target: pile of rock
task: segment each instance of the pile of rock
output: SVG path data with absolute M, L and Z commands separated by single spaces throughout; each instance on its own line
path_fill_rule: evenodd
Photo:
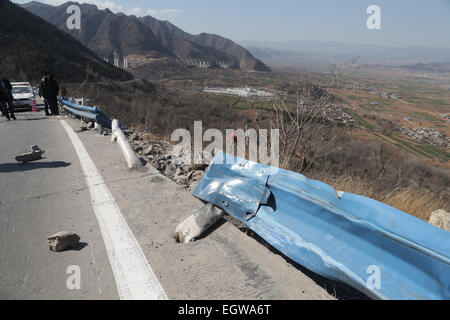
M 138 155 L 143 158 L 167 177 L 191 190 L 193 190 L 200 180 L 201 180 L 208 165 L 204 160 L 205 164 L 192 164 L 190 158 L 186 157 L 183 150 L 175 150 L 174 146 L 169 142 L 146 138 L 147 134 L 146 132 L 136 133 L 126 132 L 131 144 Z

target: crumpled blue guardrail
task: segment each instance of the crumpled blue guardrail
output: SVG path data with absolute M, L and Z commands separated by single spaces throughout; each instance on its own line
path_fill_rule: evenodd
M 219 151 L 194 193 L 196 197 L 219 207 L 241 221 L 278 250 L 299 264 L 325 277 L 346 283 L 374 299 L 450 299 L 450 233 L 387 205 L 365 197 L 349 193 L 339 194 L 332 187 L 321 182 L 308 179 L 303 175 L 234 157 Z
M 62 104 L 64 108 L 69 112 L 78 116 L 89 120 L 94 121 L 107 128 L 111 128 L 112 121 L 108 115 L 104 113 L 97 107 L 84 106 L 76 104 L 66 99 L 59 97 L 58 99 Z

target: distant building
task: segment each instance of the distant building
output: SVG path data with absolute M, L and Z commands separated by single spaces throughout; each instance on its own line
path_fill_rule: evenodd
M 145 55 L 129 55 L 123 58 L 127 60 L 127 68 L 135 68 L 154 62 L 155 60 L 156 59 L 151 56 Z
M 234 96 L 245 97 L 254 97 L 269 98 L 275 96 L 275 92 L 267 89 L 255 89 L 249 86 L 245 86 L 244 88 L 212 88 L 206 87 L 202 90 L 205 93 Z

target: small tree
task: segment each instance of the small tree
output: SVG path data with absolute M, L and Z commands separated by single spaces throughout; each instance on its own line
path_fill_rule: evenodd
M 326 141 L 326 129 L 336 124 L 334 124 L 327 120 L 326 113 L 327 106 L 338 81 L 356 62 L 357 58 L 340 66 L 333 66 L 331 69 L 331 78 L 328 84 L 323 89 L 312 82 L 301 81 L 297 84 L 293 94 L 286 93 L 279 95 L 273 104 L 274 118 L 271 122 L 272 128 L 280 130 L 280 168 L 302 171 L 307 171 L 313 164 L 317 158 L 325 156 L 331 149 L 331 141 Z

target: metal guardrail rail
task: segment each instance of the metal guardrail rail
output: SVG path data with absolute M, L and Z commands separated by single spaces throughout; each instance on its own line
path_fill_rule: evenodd
M 58 100 L 62 105 L 64 109 L 73 114 L 87 120 L 98 123 L 103 127 L 111 129 L 112 121 L 108 115 L 101 111 L 98 107 L 94 107 L 79 105 L 68 100 L 66 98 L 58 97 Z
M 325 277 L 346 283 L 372 298 L 380 299 L 450 299 L 450 233 L 385 204 L 359 195 L 338 192 L 330 186 L 318 181 L 310 180 L 303 175 L 234 157 L 219 151 L 210 167 L 194 192 L 195 196 L 222 209 L 245 224 L 275 248 L 299 264 Z
M 97 107 L 93 107 L 80 105 L 68 100 L 67 98 L 59 97 L 58 100 L 66 111 L 81 118 L 98 124 L 112 130 L 112 141 L 117 142 L 121 149 L 127 162 L 129 169 L 132 169 L 144 166 L 144 164 L 136 154 L 121 128 L 118 120 L 111 120 L 109 116 L 104 113 Z

